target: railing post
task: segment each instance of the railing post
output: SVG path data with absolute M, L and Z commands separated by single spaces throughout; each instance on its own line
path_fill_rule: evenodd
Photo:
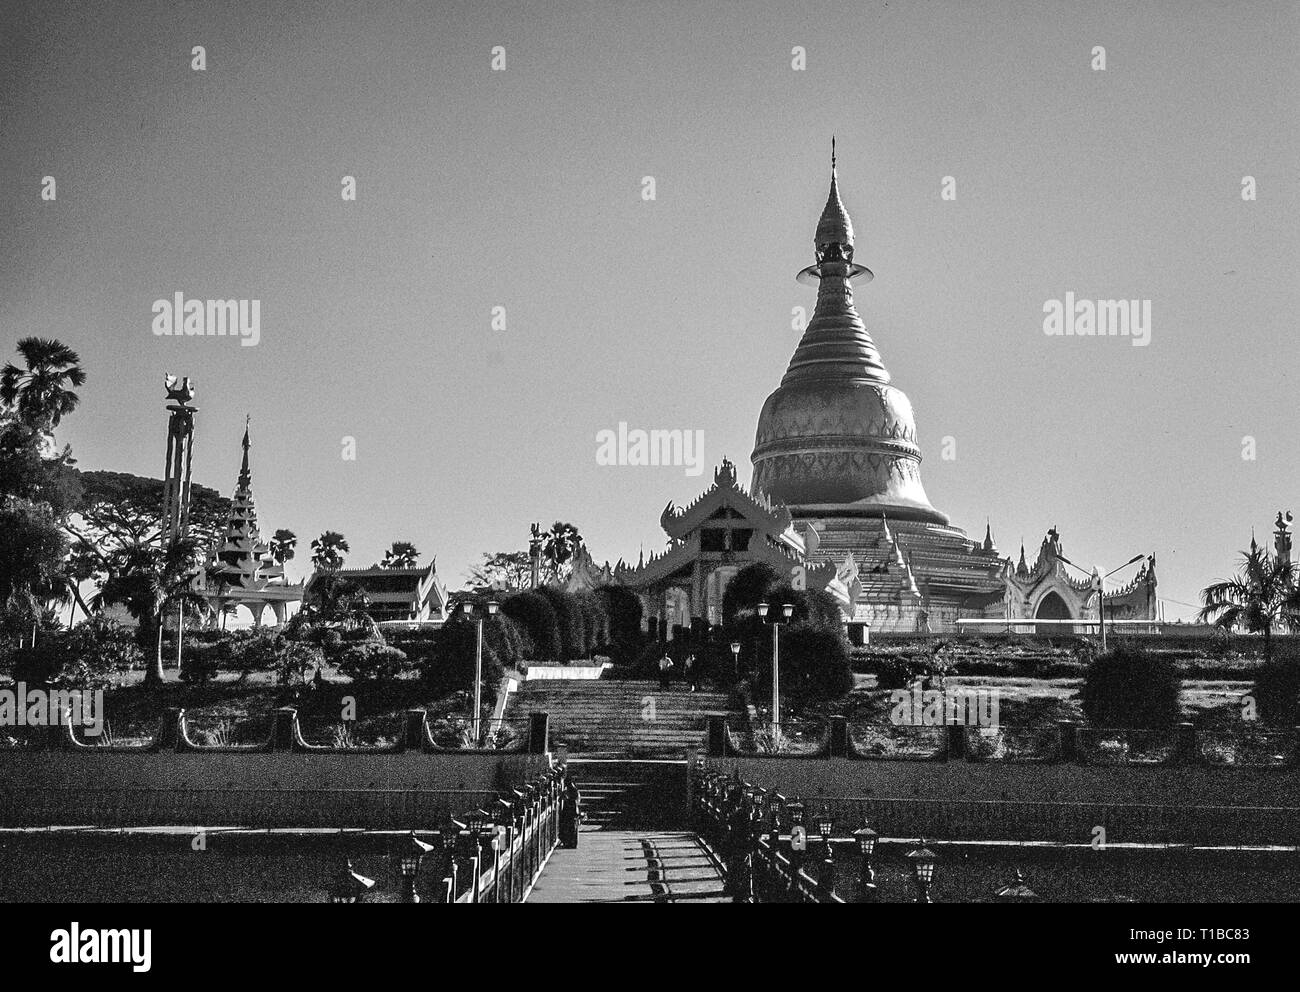
M 287 752 L 299 749 L 301 738 L 298 722 L 298 716 L 296 708 L 289 706 L 279 708 L 275 711 L 270 750 L 276 752 Z
M 1059 740 L 1059 759 L 1061 763 L 1071 764 L 1079 762 L 1078 731 L 1078 725 L 1072 720 L 1058 720 L 1057 725 Z
M 850 749 L 847 718 L 842 715 L 832 715 L 830 719 L 829 728 L 828 753 L 831 758 L 845 758 L 849 756 Z
M 423 750 L 424 745 L 428 738 L 426 731 L 427 723 L 427 711 L 420 709 L 407 709 L 406 714 L 403 747 L 409 751 L 418 751 Z
M 538 755 L 547 753 L 549 749 L 549 715 L 545 713 L 532 713 L 530 717 L 528 754 Z
M 707 746 L 707 754 L 711 757 L 724 757 L 727 752 L 727 734 L 726 717 L 712 714 L 708 719 Z

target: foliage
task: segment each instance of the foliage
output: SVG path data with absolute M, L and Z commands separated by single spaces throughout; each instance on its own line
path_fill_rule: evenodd
M 374 625 L 365 608 L 370 603 L 364 591 L 354 583 L 330 571 L 325 571 L 314 576 L 309 585 L 303 607 L 298 615 L 300 625 L 339 625 L 347 629 L 354 629 L 358 627 L 370 628 Z
M 1275 628 L 1300 632 L 1300 590 L 1297 586 L 1296 564 L 1288 558 L 1276 558 L 1252 542 L 1250 550 L 1242 552 L 1241 566 L 1235 578 L 1214 583 L 1202 591 L 1202 608 L 1197 618 L 1202 622 L 1211 622 L 1226 630 L 1244 629 L 1250 632 L 1263 634 L 1266 661 L 1272 658 L 1272 634 Z
M 30 685 L 52 683 L 81 688 L 98 688 L 113 684 L 119 677 L 139 663 L 142 657 L 131 631 L 113 619 L 95 616 L 83 621 L 70 629 L 47 633 L 38 640 L 36 647 L 17 652 L 13 674 L 14 680 L 25 682 Z
M 1097 657 L 1088 667 L 1080 693 L 1081 708 L 1093 727 L 1102 728 L 1125 728 L 1158 729 L 1170 727 L 1180 719 L 1179 695 L 1181 683 L 1173 664 L 1163 657 L 1123 645 Z
M 557 581 L 567 576 L 573 561 L 583 543 L 583 539 L 575 526 L 570 523 L 556 521 L 548 532 L 543 535 L 541 552 L 548 576 L 552 581 Z
M 406 569 L 418 567 L 419 553 L 413 543 L 399 541 L 393 543 L 381 563 L 381 567 L 392 569 Z
M 728 582 L 723 598 L 723 626 L 731 624 L 742 611 L 752 611 L 759 602 L 767 598 L 770 590 L 780 584 L 780 577 L 773 567 L 764 562 L 754 562 L 740 569 Z
M 8 362 L 0 371 L 0 403 L 13 410 L 24 424 L 38 430 L 47 431 L 59 425 L 61 418 L 74 411 L 80 401 L 78 395 L 67 387 L 80 387 L 87 381 L 78 354 L 57 340 L 28 337 L 17 341 L 17 350 L 23 361 L 23 367 Z
M 46 504 L 57 519 L 62 520 L 79 505 L 83 498 L 83 486 L 68 447 L 53 457 L 47 455 L 44 435 L 18 420 L 0 418 L 0 497 L 9 496 L 36 503 Z
M 60 578 L 68 543 L 48 506 L 14 498 L 0 498 L 0 607 L 8 607 L 50 598 L 54 587 L 64 585 Z
M 502 601 L 501 612 L 511 618 L 526 637 L 528 642 L 524 647 L 531 647 L 531 660 L 558 660 L 562 657 L 563 649 L 559 631 L 559 622 L 550 600 L 539 592 L 530 590 L 513 594 Z
M 484 553 L 482 563 L 472 569 L 469 574 L 470 582 L 476 586 L 504 590 L 522 590 L 531 577 L 531 563 L 528 551 L 508 552 Z
M 297 535 L 290 530 L 282 528 L 274 532 L 269 542 L 271 554 L 274 561 L 282 567 L 295 557 L 298 540 Z
M 421 677 L 429 688 L 441 696 L 456 691 L 472 691 L 474 685 L 477 643 L 477 625 L 457 614 L 437 631 L 430 653 L 418 662 Z M 504 674 L 504 669 L 487 632 L 493 621 L 485 621 L 482 661 L 483 697 L 485 701 L 494 701 L 497 688 Z
M 1278 657 L 1266 663 L 1258 672 L 1253 688 L 1258 718 L 1270 724 L 1281 727 L 1292 728 L 1300 724 L 1300 647 L 1294 644 L 1288 644 Z
M 350 551 L 350 546 L 342 534 L 337 532 L 327 530 L 311 542 L 312 555 L 311 560 L 314 567 L 322 571 L 336 571 L 341 568 L 345 560 L 344 556 Z
M 281 641 L 273 665 L 279 685 L 303 685 L 324 663 L 324 657 L 320 649 L 307 643 L 292 641 Z M 360 651 L 360 647 L 347 649 L 351 651 Z M 351 675 L 350 671 L 343 673 Z
M 583 615 L 573 595 L 557 587 L 551 586 L 543 586 L 537 592 L 549 601 L 556 618 L 556 627 L 560 642 L 560 654 L 555 660 L 566 661 L 580 658 L 586 655 L 586 637 Z

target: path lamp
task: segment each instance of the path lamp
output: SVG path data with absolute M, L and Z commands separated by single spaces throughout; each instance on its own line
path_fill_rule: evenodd
M 439 833 L 447 863 L 447 872 L 446 881 L 448 886 L 445 900 L 449 903 L 454 903 L 456 899 L 459 869 L 456 856 L 462 827 L 455 821 Z
M 1057 558 L 1064 563 L 1090 576 L 1092 590 L 1097 593 L 1098 614 L 1101 642 L 1101 649 L 1104 653 L 1107 649 L 1107 640 L 1104 611 L 1104 602 L 1105 580 L 1114 574 L 1146 558 L 1145 554 L 1138 554 L 1122 565 L 1103 574 L 1099 567 L 1095 566 L 1091 573 L 1058 553 Z
M 779 842 L 784 804 L 783 800 L 778 796 L 768 803 L 769 823 L 769 838 L 775 851 L 777 843 Z
M 738 682 L 740 679 L 739 670 L 739 656 L 742 644 L 738 641 L 732 641 L 730 644 L 730 649 L 733 656 L 733 682 Z
M 1038 895 L 1027 883 L 1020 869 L 1016 867 L 1014 877 L 1011 883 L 996 890 L 994 894 L 995 901 L 1003 903 L 1025 903 L 1038 901 Z
M 864 822 L 863 826 L 854 831 L 853 835 L 862 858 L 861 877 L 861 886 L 864 895 L 868 901 L 876 901 L 876 887 L 874 883 L 875 874 L 872 860 L 879 837 L 877 832 Z
M 481 729 L 482 664 L 484 629 L 484 618 L 481 614 L 476 615 L 474 602 L 466 600 L 462 607 L 465 616 L 474 620 L 477 626 L 475 666 L 474 698 L 473 702 L 474 708 L 472 720 L 473 745 L 476 749 L 482 745 Z M 500 604 L 495 600 L 490 600 L 486 605 L 487 616 L 496 616 Z
M 920 903 L 931 903 L 930 890 L 935 873 L 937 858 L 935 852 L 924 846 L 924 839 L 922 839 L 922 846 L 910 852 L 906 856 L 912 864 L 915 881 L 919 891 L 919 895 L 916 901 Z
M 412 830 L 398 853 L 397 859 L 399 871 L 402 877 L 404 901 L 408 903 L 417 903 L 421 901 L 416 890 L 416 881 L 425 855 L 434 850 L 434 846 L 420 840 Z
M 786 603 L 781 605 L 781 617 L 772 616 L 772 650 L 773 656 L 772 679 L 772 729 L 774 740 L 780 731 L 780 690 L 779 667 L 779 629 L 783 618 L 787 623 L 793 617 L 794 604 Z M 770 610 L 769 604 L 761 601 L 757 606 L 757 612 L 760 619 L 766 619 Z
M 828 806 L 823 806 L 821 811 L 816 820 L 816 827 L 823 842 L 825 853 L 820 866 L 820 876 L 819 881 L 822 887 L 832 894 L 835 890 L 835 864 L 831 839 L 834 832 L 834 823 L 833 816 Z
M 334 904 L 355 903 L 363 902 L 366 895 L 375 884 L 374 880 L 360 875 L 354 871 L 350 858 L 334 880 L 329 893 L 329 902 Z

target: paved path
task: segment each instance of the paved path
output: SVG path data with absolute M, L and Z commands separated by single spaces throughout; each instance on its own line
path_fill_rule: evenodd
M 583 828 L 577 849 L 556 849 L 526 901 L 530 903 L 637 903 L 728 902 L 720 875 L 693 833 L 665 831 L 602 831 Z

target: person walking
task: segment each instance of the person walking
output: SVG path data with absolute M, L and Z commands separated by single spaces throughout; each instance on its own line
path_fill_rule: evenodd
M 699 667 L 696 658 L 694 654 L 688 654 L 684 661 L 683 668 L 684 681 L 688 684 L 690 692 L 695 693 L 698 688 L 699 678 L 698 671 Z
M 673 661 L 666 651 L 659 660 L 658 664 L 659 674 L 659 681 L 661 690 L 667 691 L 670 687 L 671 671 L 673 667 Z
M 559 834 L 560 846 L 571 849 L 576 849 L 578 845 L 578 827 L 581 821 L 581 795 L 576 781 L 569 777 L 566 771 L 561 797 L 560 824 Z

